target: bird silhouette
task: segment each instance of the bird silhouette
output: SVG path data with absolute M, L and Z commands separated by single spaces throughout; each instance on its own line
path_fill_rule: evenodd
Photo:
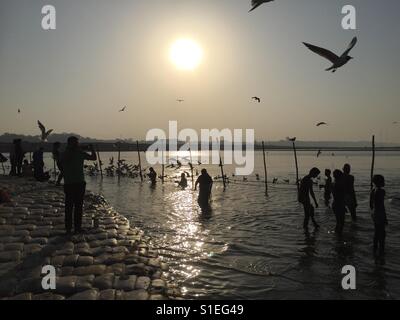
M 185 101 L 184 99 L 177 99 L 177 102 L 181 103 Z
M 329 68 L 325 70 L 328 71 L 336 72 L 337 69 L 343 66 L 349 62 L 349 61 L 354 58 L 348 55 L 352 49 L 353 49 L 356 44 L 358 40 L 357 37 L 354 37 L 345 52 L 340 56 L 338 56 L 334 53 L 333 52 L 323 48 L 315 46 L 311 44 L 303 42 L 304 45 L 309 49 L 315 53 L 327 59 L 331 62 L 334 64 Z
M 255 96 L 251 98 L 259 103 L 261 103 L 261 99 L 259 97 Z
M 325 122 L 320 122 L 315 125 L 318 127 L 325 125 L 329 125 Z
M 126 111 L 127 107 L 126 105 L 125 107 L 124 107 L 120 110 L 119 111 L 119 112 L 123 112 Z
M 38 124 L 40 131 L 41 129 L 41 138 L 42 142 L 48 141 L 47 140 L 48 138 L 53 131 L 53 129 L 46 131 L 46 129 L 44 125 L 39 121 L 38 120 Z
M 263 4 L 266 3 L 274 1 L 275 0 L 252 0 L 251 2 L 252 8 L 248 11 L 250 12 L 254 10 Z
M 291 138 L 289 137 L 285 138 L 289 141 L 294 142 L 298 139 L 295 137 Z
M 19 108 L 18 111 L 19 115 L 21 112 L 21 110 Z
M 400 124 L 399 123 L 398 121 L 394 121 L 393 124 L 394 125 Z

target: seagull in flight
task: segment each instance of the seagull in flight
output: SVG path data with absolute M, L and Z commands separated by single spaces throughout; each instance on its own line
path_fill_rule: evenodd
M 353 49 L 356 44 L 358 40 L 355 36 L 346 50 L 341 56 L 337 56 L 336 54 L 326 49 L 319 47 L 313 45 L 308 43 L 303 42 L 304 45 L 309 49 L 315 53 L 327 59 L 334 64 L 329 68 L 325 70 L 328 71 L 336 72 L 338 68 L 342 67 L 343 66 L 349 62 L 349 61 L 354 58 L 348 55 L 352 49 Z
M 285 138 L 289 141 L 294 142 L 298 139 L 295 137 L 291 138 L 289 137 Z
M 259 97 L 255 96 L 253 97 L 252 98 L 252 99 L 259 103 L 261 103 L 261 99 Z
M 47 139 L 53 131 L 53 129 L 46 131 L 46 129 L 44 125 L 39 121 L 38 120 L 38 124 L 40 131 L 41 129 L 41 138 L 42 142 L 46 142 L 47 140 Z
M 123 112 L 126 111 L 127 107 L 126 105 L 125 107 L 124 107 L 120 110 L 119 111 L 119 112 Z
M 274 1 L 275 0 L 252 0 L 251 2 L 252 8 L 248 11 L 250 12 L 254 10 L 263 4 L 266 3 Z
M 318 127 L 325 125 L 329 125 L 325 122 L 320 122 L 315 125 Z

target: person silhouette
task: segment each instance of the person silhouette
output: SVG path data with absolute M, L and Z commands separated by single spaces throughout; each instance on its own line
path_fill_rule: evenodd
M 182 189 L 186 189 L 188 186 L 188 181 L 186 177 L 186 174 L 184 173 L 181 174 L 181 179 L 178 183 L 178 186 L 182 188 Z
M 319 176 L 320 172 L 319 168 L 312 168 L 309 173 L 302 179 L 300 183 L 299 194 L 299 203 L 303 204 L 304 212 L 304 219 L 303 228 L 308 231 L 308 226 L 310 217 L 314 225 L 315 229 L 319 229 L 319 226 L 315 220 L 314 216 L 315 210 L 311 202 L 310 195 L 314 201 L 316 208 L 318 208 L 318 203 L 315 196 L 313 189 L 313 180 Z
M 357 221 L 357 218 L 356 209 L 358 205 L 357 203 L 357 199 L 355 190 L 354 186 L 355 180 L 354 176 L 350 174 L 351 170 L 351 168 L 350 164 L 345 164 L 343 168 L 343 174 L 344 172 L 343 180 L 345 192 L 345 204 L 348 209 L 350 212 L 353 222 Z
M 328 207 L 330 206 L 330 202 L 332 191 L 332 183 L 331 170 L 327 169 L 326 168 L 325 173 L 326 179 L 324 189 L 324 194 L 325 206 Z
M 373 178 L 373 183 L 375 187 L 371 192 L 370 197 L 370 207 L 373 212 L 372 217 L 373 219 L 375 232 L 374 233 L 374 241 L 373 252 L 375 257 L 379 256 L 381 257 L 384 255 L 385 251 L 386 226 L 388 223 L 386 211 L 385 206 L 385 199 L 386 193 L 384 189 L 385 185 L 385 178 L 381 175 L 375 175 Z
M 196 181 L 195 186 L 195 191 L 197 191 L 198 184 L 199 186 L 200 184 L 200 188 L 198 200 L 200 206 L 206 206 L 208 205 L 210 200 L 213 183 L 213 181 L 206 169 L 201 169 L 201 174 Z
M 72 218 L 74 218 L 74 225 L 75 233 L 82 233 L 82 223 L 83 205 L 86 188 L 86 183 L 84 177 L 84 161 L 87 160 L 96 161 L 97 159 L 96 152 L 91 144 L 88 149 L 91 151 L 91 154 L 86 153 L 79 145 L 79 138 L 72 136 L 68 138 L 67 147 L 61 158 L 64 176 L 65 209 L 65 226 L 67 235 L 71 234 L 72 228 Z
M 335 215 L 336 219 L 336 226 L 335 231 L 339 236 L 342 235 L 344 225 L 345 221 L 345 214 L 346 210 L 345 203 L 345 194 L 343 172 L 339 170 L 335 170 L 333 174 L 335 181 L 332 188 L 333 200 L 332 209 Z
M 152 186 L 155 186 L 157 182 L 157 174 L 153 167 L 151 167 L 150 169 L 149 167 L 149 172 L 148 177 L 150 178 Z

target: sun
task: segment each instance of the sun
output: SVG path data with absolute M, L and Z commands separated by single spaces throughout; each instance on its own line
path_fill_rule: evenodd
M 189 39 L 178 39 L 171 45 L 170 50 L 170 59 L 173 64 L 180 70 L 184 70 L 191 71 L 196 69 L 200 64 L 202 60 L 203 56 L 203 51 L 201 47 L 198 43 L 193 40 Z

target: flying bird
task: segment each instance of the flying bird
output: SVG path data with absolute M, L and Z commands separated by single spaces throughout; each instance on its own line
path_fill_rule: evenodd
M 252 8 L 248 11 L 250 12 L 254 10 L 263 4 L 266 3 L 274 1 L 275 0 L 252 0 L 251 2 Z
M 44 125 L 39 121 L 38 120 L 38 124 L 40 131 L 41 129 L 41 138 L 42 142 L 48 141 L 47 140 L 47 139 L 53 131 L 53 129 L 46 131 L 46 129 Z
M 325 122 L 320 122 L 315 125 L 318 127 L 325 125 L 329 125 Z
M 126 111 L 127 107 L 126 106 L 124 107 L 120 110 L 119 111 L 119 112 L 123 112 Z
M 398 123 L 400 122 L 396 121 L 392 123 L 394 124 L 392 125 L 395 125 L 400 124 Z
M 185 101 L 184 99 L 177 99 L 177 102 L 181 103 Z
M 259 97 L 255 96 L 251 98 L 259 103 L 261 103 L 261 99 Z
M 355 36 L 346 50 L 341 56 L 337 56 L 336 54 L 326 49 L 319 47 L 313 45 L 308 43 L 303 42 L 304 45 L 309 49 L 315 53 L 327 59 L 334 64 L 329 68 L 325 70 L 328 71 L 336 72 L 338 68 L 342 67 L 343 66 L 349 62 L 349 61 L 354 58 L 348 55 L 352 49 L 353 49 L 356 44 L 358 40 Z
M 294 142 L 298 139 L 295 137 L 291 138 L 289 137 L 285 138 L 289 141 Z
M 18 111 L 19 115 L 21 112 L 21 110 L 19 108 Z

